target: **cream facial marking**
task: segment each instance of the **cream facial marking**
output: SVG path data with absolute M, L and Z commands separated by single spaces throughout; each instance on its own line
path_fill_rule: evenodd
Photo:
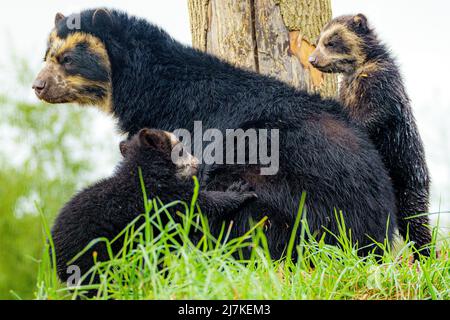
M 112 113 L 112 94 L 111 67 L 109 57 L 105 46 L 100 39 L 92 35 L 81 32 L 76 32 L 69 34 L 65 39 L 58 37 L 56 29 L 51 32 L 48 41 L 48 47 L 45 57 L 45 64 L 42 70 L 37 77 L 33 86 L 39 99 L 52 103 L 77 103 L 81 105 L 93 105 L 97 107 L 101 110 L 108 113 Z
M 198 159 L 188 152 L 184 146 L 177 138 L 174 134 L 169 132 L 164 132 L 169 139 L 171 143 L 172 151 L 172 160 L 176 166 L 178 170 L 177 171 L 177 175 L 179 178 L 186 179 L 191 177 L 197 173 L 199 163 Z

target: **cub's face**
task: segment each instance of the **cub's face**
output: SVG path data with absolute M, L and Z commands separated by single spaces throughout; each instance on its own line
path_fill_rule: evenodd
M 320 71 L 328 73 L 342 73 L 346 74 L 353 73 L 357 68 L 363 64 L 365 57 L 362 47 L 363 41 L 363 34 L 367 27 L 367 20 L 362 14 L 354 16 L 345 16 L 339 17 L 331 21 L 323 30 L 317 41 L 317 46 L 315 50 L 309 58 L 309 62 Z
M 158 159 L 159 162 L 164 162 L 166 166 L 171 166 L 175 168 L 177 177 L 181 179 L 189 178 L 198 173 L 198 159 L 189 153 L 183 144 L 178 140 L 174 134 L 165 131 L 145 128 L 141 130 L 129 140 L 120 142 L 120 151 L 125 159 L 132 159 L 143 155 L 147 159 Z
M 78 32 L 71 33 L 65 38 L 60 38 L 57 33 L 57 27 L 49 36 L 47 49 L 44 59 L 44 65 L 33 84 L 33 88 L 38 98 L 50 103 L 68 103 L 75 102 L 84 105 L 93 105 L 98 106 L 105 111 L 109 112 L 111 107 L 111 67 L 107 51 L 101 40 L 89 34 Z M 56 25 L 65 18 L 60 14 L 55 19 Z

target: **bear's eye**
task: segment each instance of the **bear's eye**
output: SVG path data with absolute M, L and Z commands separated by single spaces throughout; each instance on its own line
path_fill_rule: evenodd
M 341 44 L 343 44 L 343 41 L 342 37 L 338 34 L 334 34 L 327 39 L 329 40 L 325 42 L 325 46 L 329 48 L 336 48 L 340 47 Z
M 63 57 L 61 61 L 61 64 L 66 65 L 71 65 L 73 61 L 73 59 L 69 56 L 67 55 Z
M 333 40 L 329 41 L 326 45 L 326 47 L 330 47 L 331 48 L 335 47 L 337 43 L 336 42 L 335 40 Z

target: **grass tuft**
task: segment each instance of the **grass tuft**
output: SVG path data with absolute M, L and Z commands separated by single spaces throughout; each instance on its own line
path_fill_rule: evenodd
M 291 237 L 286 253 L 287 257 L 298 256 L 297 261 L 286 260 L 273 261 L 270 256 L 263 230 L 264 220 L 256 223 L 248 233 L 239 238 L 229 239 L 230 226 L 224 226 L 216 239 L 210 234 L 207 222 L 196 204 L 196 196 L 198 192 L 198 182 L 196 182 L 194 199 L 190 204 L 183 203 L 185 210 L 178 213 L 181 223 L 176 222 L 170 213 L 175 205 L 179 206 L 179 200 L 165 205 L 157 199 L 147 199 L 144 189 L 145 212 L 143 224 L 138 224 L 142 217 L 137 218 L 113 240 L 97 239 L 89 244 L 82 254 L 99 241 L 106 242 L 111 260 L 106 262 L 97 261 L 92 269 L 82 279 L 92 279 L 98 274 L 101 283 L 69 288 L 54 281 L 54 263 L 48 253 L 52 243 L 48 241 L 40 264 L 36 299 L 84 299 L 88 290 L 96 289 L 98 293 L 93 299 L 450 299 L 450 284 L 449 241 L 445 238 L 438 243 L 435 228 L 432 246 L 434 252 L 439 243 L 439 256 L 412 262 L 410 258 L 413 254 L 411 243 L 406 243 L 391 251 L 386 244 L 377 244 L 385 249 L 382 257 L 372 255 L 362 258 L 357 255 L 358 248 L 351 245 L 351 233 L 346 231 L 342 213 L 336 215 L 342 230 L 336 236 L 341 244 L 341 248 L 325 245 L 323 238 L 312 241 L 306 221 L 305 198 L 303 194 L 295 224 L 297 229 L 301 228 L 299 245 L 294 248 L 295 236 Z M 110 247 L 121 237 L 125 239 L 121 250 L 114 255 Z M 242 259 L 242 250 L 250 247 L 252 251 L 249 260 Z M 191 240 L 195 232 L 199 240 L 196 244 Z

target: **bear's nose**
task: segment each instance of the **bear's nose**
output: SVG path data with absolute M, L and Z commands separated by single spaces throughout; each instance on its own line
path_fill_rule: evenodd
M 46 86 L 46 81 L 40 80 L 41 79 L 36 79 L 34 82 L 32 87 L 38 94 L 42 92 Z
M 314 67 L 317 63 L 317 56 L 315 56 L 311 55 L 312 56 L 309 56 L 308 60 Z

